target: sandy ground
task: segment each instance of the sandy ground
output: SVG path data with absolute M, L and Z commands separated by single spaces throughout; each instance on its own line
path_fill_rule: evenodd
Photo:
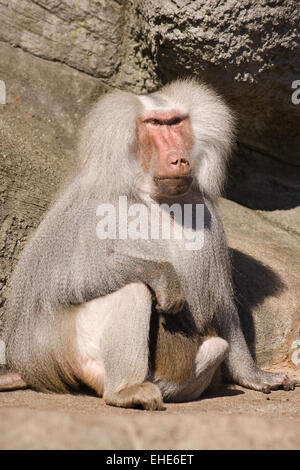
M 273 392 L 269 395 L 243 389 L 240 387 L 224 388 L 218 392 L 218 396 L 208 396 L 196 402 L 180 404 L 166 404 L 166 411 L 152 412 L 116 408 L 105 405 L 102 399 L 87 395 L 61 395 L 40 393 L 29 390 L 5 392 L 0 392 L 0 449 L 173 449 L 300 449 L 300 388 L 289 392 L 279 391 Z

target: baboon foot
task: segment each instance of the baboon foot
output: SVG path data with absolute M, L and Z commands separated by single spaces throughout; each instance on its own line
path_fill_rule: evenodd
M 104 400 L 106 404 L 113 406 L 129 408 L 137 408 L 154 411 L 155 410 L 162 410 L 165 408 L 164 406 L 160 389 L 154 384 L 150 382 L 144 382 L 144 383 L 131 386 L 123 389 L 118 392 L 108 393 L 104 393 Z
M 267 394 L 274 390 L 282 389 L 286 391 L 293 390 L 295 389 L 295 386 L 299 386 L 298 382 L 291 379 L 283 373 L 278 373 L 262 372 L 257 379 L 252 381 L 247 384 L 248 388 L 260 391 Z

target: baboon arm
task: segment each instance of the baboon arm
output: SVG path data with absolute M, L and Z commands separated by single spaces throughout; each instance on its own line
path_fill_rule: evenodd
M 74 304 L 80 304 L 115 292 L 129 284 L 137 282 L 141 282 L 150 287 L 153 292 L 156 296 L 159 307 L 166 313 L 180 310 L 182 298 L 182 292 L 174 270 L 169 263 L 153 261 L 135 256 L 113 252 L 112 254 L 102 259 L 96 269 L 89 273 L 89 277 L 75 275 L 71 283 L 72 289 L 66 290 L 64 294 L 67 300 Z
M 156 298 L 156 308 L 165 313 L 176 313 L 182 309 L 184 300 L 183 292 L 179 280 L 173 267 L 170 263 L 164 261 L 158 262 L 140 258 L 136 256 L 124 255 L 116 254 L 114 259 L 113 278 L 109 282 L 107 289 L 109 290 L 118 284 L 121 287 L 133 282 L 141 282 L 150 287 Z
M 89 301 L 99 297 L 105 296 L 113 293 L 131 283 L 140 281 L 145 283 L 142 267 L 143 262 L 139 263 L 139 269 L 134 269 L 133 262 L 129 257 L 117 253 L 113 253 L 102 260 L 94 271 L 92 277 L 87 278 L 83 277 L 82 280 L 77 281 L 76 289 L 74 293 L 78 298 L 74 299 L 74 303 L 80 303 Z
M 228 305 L 225 304 L 217 309 L 214 321 L 218 334 L 228 342 L 229 346 L 229 350 L 227 358 L 225 362 L 230 376 L 235 382 L 244 385 L 245 376 L 256 375 L 259 371 L 250 353 L 243 333 L 241 329 L 240 323 L 236 307 L 232 299 L 232 303 Z

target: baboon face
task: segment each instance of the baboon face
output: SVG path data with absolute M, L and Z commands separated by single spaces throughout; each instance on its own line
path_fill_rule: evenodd
M 186 193 L 189 189 L 193 180 L 193 165 L 190 154 L 193 143 L 193 139 L 191 125 L 189 116 L 177 110 L 156 110 L 148 111 L 138 119 L 137 128 L 137 158 L 142 168 L 145 173 L 152 176 L 154 184 L 154 191 L 159 196 L 173 197 Z

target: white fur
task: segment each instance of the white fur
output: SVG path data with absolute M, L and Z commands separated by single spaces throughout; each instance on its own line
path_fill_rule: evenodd
M 93 387 L 93 378 L 91 377 L 94 373 L 96 379 L 100 371 L 100 377 L 102 387 L 98 384 L 101 391 L 105 388 L 106 393 L 118 391 L 128 386 L 144 382 L 148 369 L 148 352 L 143 345 L 148 342 L 151 308 L 152 302 L 150 293 L 146 286 L 140 283 L 133 283 L 108 296 L 96 299 L 79 306 L 76 312 L 76 325 L 77 363 L 74 368 L 81 371 L 81 379 L 88 385 Z M 104 362 L 109 367 L 109 359 L 110 355 L 114 370 L 109 369 L 109 379 L 104 369 Z M 115 362 L 121 350 L 126 351 L 126 358 L 121 354 L 119 363 Z M 126 337 L 125 331 L 130 332 L 130 337 Z M 118 323 L 118 330 L 114 327 Z M 135 340 L 131 341 L 133 336 Z

